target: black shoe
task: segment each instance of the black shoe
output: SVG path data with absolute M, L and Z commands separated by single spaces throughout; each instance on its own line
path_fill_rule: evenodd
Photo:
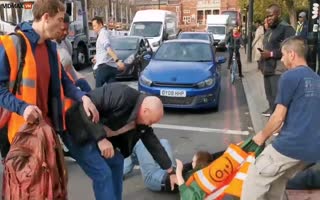
M 266 117 L 270 117 L 272 112 L 270 108 L 269 107 L 266 111 L 262 112 L 262 115 Z
M 238 76 L 241 78 L 245 77 L 241 74 Z

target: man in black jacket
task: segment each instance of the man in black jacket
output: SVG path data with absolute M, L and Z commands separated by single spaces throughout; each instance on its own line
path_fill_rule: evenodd
M 262 72 L 264 76 L 264 82 L 265 92 L 269 105 L 268 109 L 261 114 L 269 118 L 275 107 L 274 103 L 277 92 L 278 81 L 281 75 L 285 69 L 280 60 L 282 56 L 280 46 L 282 41 L 291 36 L 295 35 L 295 30 L 288 24 L 280 20 L 281 12 L 281 8 L 275 4 L 271 4 L 267 9 L 267 19 L 269 27 L 267 31 L 264 36 L 263 43 L 264 48 L 261 54 L 261 62 Z
M 139 139 L 141 140 L 152 156 L 162 169 L 167 170 L 174 185 L 174 173 L 171 160 L 150 126 L 155 123 L 159 122 L 163 115 L 163 106 L 161 101 L 158 97 L 144 95 L 126 85 L 115 83 L 111 83 L 95 89 L 88 94 L 97 108 L 100 114 L 101 124 L 95 124 L 85 115 L 82 104 L 75 104 L 66 112 L 66 121 L 68 133 L 65 134 L 63 139 L 71 154 L 83 169 L 93 181 L 95 195 L 97 199 L 120 200 L 122 192 L 123 159 L 131 155 L 133 148 Z M 78 145 L 69 146 L 71 139 Z

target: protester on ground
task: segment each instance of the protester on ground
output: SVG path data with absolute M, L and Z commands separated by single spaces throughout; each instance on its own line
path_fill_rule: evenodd
M 250 166 L 247 177 L 244 182 L 241 199 L 246 200 L 270 200 L 281 200 L 284 196 L 285 188 L 288 180 L 311 163 L 319 161 L 320 157 L 317 152 L 320 150 L 319 140 L 320 142 L 320 126 L 319 122 L 320 114 L 320 77 L 307 66 L 306 58 L 307 46 L 303 38 L 295 36 L 287 39 L 283 42 L 281 50 L 282 54 L 282 61 L 288 70 L 281 77 L 279 81 L 279 88 L 276 100 L 276 108 L 263 130 L 253 137 L 253 141 L 259 145 L 263 144 L 273 134 L 279 130 L 279 135 L 264 150 L 257 158 L 255 162 Z
M 280 61 L 282 54 L 281 55 L 280 45 L 282 41 L 289 37 L 294 35 L 295 33 L 294 29 L 288 24 L 280 19 L 281 15 L 281 8 L 275 4 L 271 4 L 267 9 L 267 20 L 269 25 L 269 29 L 265 32 L 263 42 L 264 49 L 263 47 L 261 54 L 261 67 L 262 73 L 264 77 L 264 86 L 269 108 L 261 113 L 268 118 L 274 110 L 275 106 L 274 102 L 277 94 L 277 88 L 278 82 L 280 75 L 286 70 L 283 66 Z
M 206 195 L 206 194 L 199 186 L 196 182 L 192 182 L 190 186 L 186 186 L 185 181 L 185 179 L 183 175 L 183 164 L 180 160 L 176 159 L 177 166 L 176 170 L 177 182 L 179 186 L 180 195 L 181 199 L 185 200 L 190 199 L 190 200 L 199 199 L 204 199 Z M 198 151 L 193 157 L 192 162 L 192 166 L 193 170 L 192 170 L 187 174 L 190 175 L 185 178 L 187 178 L 195 172 L 209 165 L 212 161 L 212 157 L 210 153 L 208 152 L 202 151 Z
M 170 176 L 175 174 L 171 161 L 167 153 L 157 137 L 154 133 L 151 125 L 160 121 L 163 116 L 163 106 L 161 100 L 154 96 L 147 96 L 126 85 L 115 83 L 111 83 L 93 90 L 88 94 L 98 109 L 101 116 L 101 124 L 95 124 L 85 115 L 81 104 L 76 104 L 67 111 L 66 120 L 69 133 L 64 135 L 64 142 L 71 154 L 92 180 L 96 199 L 105 199 L 107 195 L 108 200 L 120 200 L 122 195 L 123 158 L 125 158 L 132 154 L 133 148 L 140 138 L 154 159 L 169 175 L 172 187 L 175 182 L 175 176 Z M 70 141 L 77 141 L 77 145 L 70 145 Z M 102 141 L 97 147 L 96 141 Z
M 96 87 L 100 87 L 106 83 L 114 82 L 117 74 L 120 71 L 124 71 L 125 67 L 124 63 L 120 60 L 112 48 L 110 42 L 110 36 L 108 30 L 104 27 L 102 17 L 93 17 L 92 22 L 93 29 L 98 35 L 96 43 L 96 55 L 92 61 L 94 64 L 93 68 L 96 80 Z

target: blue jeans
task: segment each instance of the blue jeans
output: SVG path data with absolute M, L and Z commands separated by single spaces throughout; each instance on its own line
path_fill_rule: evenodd
M 116 76 L 118 72 L 118 69 L 114 67 L 109 66 L 106 64 L 100 64 L 96 70 L 95 71 L 96 84 L 96 88 L 103 86 L 105 83 L 109 83 L 117 81 L 116 80 Z
M 101 156 L 100 151 L 95 143 L 90 143 L 83 146 L 79 146 L 74 143 L 71 139 L 70 135 L 66 133 L 60 135 L 64 143 L 68 148 L 71 155 L 77 162 L 84 171 L 91 179 L 93 183 L 93 189 L 95 196 L 96 200 L 122 200 L 122 191 L 123 181 L 122 177 L 123 173 L 123 164 L 124 158 L 120 152 L 116 151 L 114 157 L 109 159 L 106 159 Z
M 124 161 L 124 175 L 128 175 L 133 169 L 134 165 L 140 165 L 141 174 L 142 174 L 144 181 L 145 186 L 149 189 L 153 191 L 161 191 L 161 185 L 162 181 L 167 174 L 166 170 L 161 169 L 159 165 L 153 158 L 144 145 L 140 139 L 135 146 L 132 153 L 130 157 L 126 158 Z M 173 156 L 171 147 L 167 139 L 161 139 L 160 142 L 165 149 L 171 160 L 173 163 Z

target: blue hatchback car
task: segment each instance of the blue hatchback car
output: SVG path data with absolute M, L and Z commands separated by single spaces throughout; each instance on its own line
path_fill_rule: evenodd
M 219 104 L 219 100 L 221 76 L 218 64 L 221 64 L 225 62 L 225 57 L 220 57 L 217 62 L 212 47 L 208 41 L 194 40 L 171 40 L 162 44 L 140 76 L 138 86 L 140 91 L 147 94 L 158 96 L 162 101 L 165 107 L 178 108 L 191 108 L 195 109 L 200 108 L 218 108 Z

